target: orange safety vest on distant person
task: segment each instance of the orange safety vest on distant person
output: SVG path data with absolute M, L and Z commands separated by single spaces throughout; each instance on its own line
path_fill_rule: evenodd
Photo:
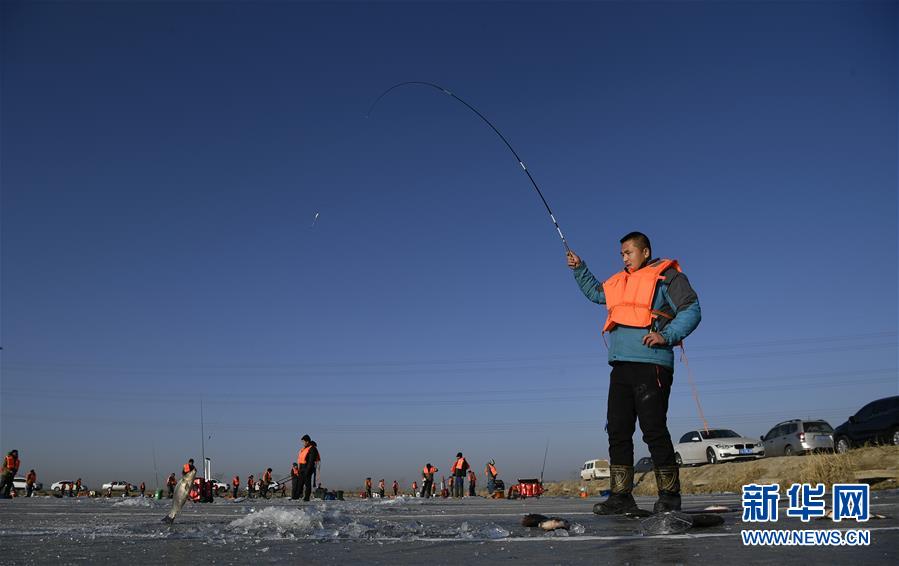
M 464 457 L 462 457 L 456 460 L 451 468 L 451 472 L 455 472 L 457 469 L 460 470 L 464 469 L 464 465 L 466 461 Z
M 308 454 L 312 447 L 312 445 L 303 448 L 299 453 L 298 456 L 298 464 L 301 466 L 307 463 L 307 458 Z M 316 457 L 316 462 L 320 461 L 320 456 Z
M 21 462 L 16 457 L 11 455 L 6 456 L 5 464 L 6 470 L 13 473 L 17 471 Z
M 183 474 L 186 474 L 191 471 L 191 466 L 189 463 L 185 463 L 183 467 Z
M 427 477 L 431 476 L 439 470 L 435 467 L 431 466 L 431 467 L 426 466 L 424 467 L 423 468 L 423 475 Z
M 239 487 L 239 478 L 238 476 L 234 476 L 232 480 L 232 485 L 235 487 Z
M 498 474 L 496 467 L 493 465 L 488 463 L 487 466 L 487 475 L 495 478 Z
M 668 268 L 673 268 L 680 272 L 681 270 L 676 260 L 666 259 L 661 259 L 630 274 L 625 270 L 614 275 L 601 285 L 605 296 L 608 315 L 602 332 L 610 331 L 617 325 L 645 328 L 649 328 L 654 318 L 661 316 L 670 317 L 664 313 L 651 309 L 658 281 L 665 279 L 662 275 Z

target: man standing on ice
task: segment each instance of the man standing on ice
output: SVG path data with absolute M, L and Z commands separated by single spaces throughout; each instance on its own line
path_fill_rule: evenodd
M 300 438 L 304 445 L 298 454 L 297 461 L 300 473 L 301 494 L 305 502 L 309 502 L 313 489 L 312 481 L 313 476 L 316 472 L 316 467 L 320 461 L 320 455 L 317 447 L 317 443 L 307 434 Z
M 674 259 L 652 259 L 649 237 L 639 232 L 631 232 L 620 240 L 624 270 L 600 283 L 575 253 L 568 251 L 567 261 L 581 290 L 589 300 L 607 307 L 609 313 L 602 332 L 609 332 L 608 360 L 612 367 L 607 405 L 607 422 L 611 475 L 611 493 L 607 500 L 594 506 L 594 512 L 602 515 L 626 513 L 638 509 L 632 495 L 634 475 L 633 461 L 634 455 L 633 436 L 637 419 L 652 457 L 659 497 L 654 506 L 654 512 L 679 510 L 681 506 L 679 472 L 667 423 L 668 402 L 673 381 L 673 348 L 696 329 L 701 318 L 698 296 Z

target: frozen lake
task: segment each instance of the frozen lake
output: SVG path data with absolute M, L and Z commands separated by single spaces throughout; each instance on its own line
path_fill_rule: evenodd
M 721 526 L 692 530 L 685 534 L 644 536 L 638 519 L 595 516 L 591 510 L 595 499 L 546 498 L 514 501 L 473 498 L 460 501 L 411 499 L 297 503 L 286 500 L 218 500 L 210 504 L 188 503 L 172 527 L 159 522 L 170 507 L 170 500 L 131 499 L 43 498 L 0 500 L 1 564 L 92 563 L 221 563 L 282 563 L 287 562 L 393 564 L 448 564 L 491 563 L 508 561 L 549 564 L 580 563 L 638 564 L 645 563 L 719 563 L 723 558 L 738 563 L 796 563 L 800 561 L 899 563 L 899 493 L 892 491 L 872 494 L 872 511 L 889 517 L 862 524 L 821 520 L 807 523 L 785 518 L 765 528 L 790 529 L 871 529 L 870 547 L 743 547 L 739 496 L 685 496 L 685 509 L 724 504 L 732 509 Z M 521 518 L 528 512 L 556 516 L 570 520 L 572 530 L 549 533 L 520 526 Z M 642 507 L 651 508 L 653 499 L 637 498 Z

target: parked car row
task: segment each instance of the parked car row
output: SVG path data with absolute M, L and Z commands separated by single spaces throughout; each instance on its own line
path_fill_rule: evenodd
M 743 436 L 730 429 L 699 429 L 690 431 L 683 435 L 674 447 L 676 464 L 686 466 L 731 461 L 760 459 L 765 457 L 790 456 L 819 452 L 831 452 L 844 453 L 854 447 L 870 443 L 899 445 L 899 396 L 892 396 L 868 403 L 846 421 L 835 429 L 826 421 L 818 419 L 792 419 L 777 424 L 757 440 Z M 581 467 L 580 478 L 587 480 L 608 477 L 608 462 L 601 460 L 589 460 Z M 635 467 L 636 473 L 652 470 L 652 459 L 644 456 Z M 597 462 L 604 462 L 605 475 L 599 475 Z

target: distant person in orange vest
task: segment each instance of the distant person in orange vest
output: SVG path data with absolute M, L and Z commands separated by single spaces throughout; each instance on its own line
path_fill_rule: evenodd
M 495 460 L 490 460 L 485 467 L 485 475 L 487 479 L 487 486 L 488 494 L 492 496 L 496 490 L 496 480 L 498 475 L 498 471 L 495 465 Z
M 13 488 L 15 475 L 20 467 L 20 463 L 18 450 L 13 449 L 5 457 L 3 461 L 2 472 L 0 472 L 0 498 L 10 498 L 10 492 Z
M 272 483 L 272 468 L 267 468 L 262 477 L 260 481 L 261 486 L 260 493 L 261 497 L 267 499 L 270 488 L 270 484 Z
M 82 482 L 81 478 L 78 478 L 75 483 L 74 490 L 74 494 L 75 496 L 79 495 L 82 489 Z M 70 491 L 70 497 L 72 494 L 71 489 Z M 127 485 L 126 488 L 127 490 Z
M 583 294 L 592 302 L 605 305 L 609 312 L 602 332 L 609 332 L 608 362 L 612 366 L 607 403 L 607 427 L 609 442 L 611 494 L 608 499 L 594 506 L 594 513 L 605 515 L 627 513 L 638 509 L 632 494 L 634 484 L 634 456 L 633 435 L 638 420 L 653 461 L 658 493 L 654 513 L 681 510 L 679 471 L 667 423 L 667 413 L 673 377 L 674 357 L 673 348 L 696 329 L 702 317 L 698 297 L 676 260 L 653 258 L 649 237 L 639 232 L 631 232 L 620 239 L 620 251 L 624 269 L 603 282 L 598 281 L 580 258 L 569 249 L 566 260 Z
M 413 497 L 414 497 L 419 495 L 417 481 L 413 481 L 412 484 L 412 491 Z
M 236 475 L 232 478 L 232 487 L 233 493 L 231 498 L 236 499 L 238 496 L 240 481 L 239 477 L 240 476 Z
M 183 465 L 182 474 L 182 475 L 186 475 L 190 472 L 194 470 L 195 470 L 194 462 L 193 458 L 189 459 L 187 463 Z
M 303 494 L 303 501 L 308 502 L 311 497 L 313 489 L 313 477 L 318 477 L 318 484 L 321 485 L 320 473 L 318 469 L 321 460 L 319 451 L 316 442 L 312 440 L 308 434 L 300 438 L 304 445 L 298 454 L 297 462 L 300 471 L 301 487 Z
M 399 489 L 399 485 L 397 481 L 395 480 L 394 479 L 392 486 L 394 497 L 398 496 Z
M 145 488 L 146 490 L 145 482 L 142 481 L 139 486 L 140 497 L 145 497 Z
M 291 470 L 291 499 L 296 500 L 300 498 L 300 477 L 299 466 L 297 462 L 293 462 Z
M 36 482 L 36 474 L 33 469 L 28 472 L 26 476 L 26 497 L 33 497 L 34 485 Z
M 367 477 L 365 481 L 365 497 L 367 498 L 371 498 L 372 496 L 372 481 L 370 477 Z
M 453 464 L 451 470 L 453 474 L 453 497 L 462 498 L 464 493 L 464 479 L 470 467 L 467 461 L 461 452 L 456 455 L 456 459 Z
M 166 484 L 168 488 L 168 497 L 171 498 L 173 497 L 175 486 L 177 485 L 177 481 L 175 475 L 175 473 L 171 473 L 167 480 Z
M 250 498 L 255 497 L 254 488 L 255 490 L 255 480 L 254 475 L 250 474 L 247 479 L 247 497 Z
M 380 498 L 384 498 L 386 493 L 385 492 L 386 484 L 384 479 L 383 478 L 379 480 L 378 485 L 379 496 Z
M 430 464 L 432 463 L 427 463 L 422 470 L 422 475 L 423 479 L 421 497 L 428 498 L 432 496 L 434 484 L 434 476 L 437 471 L 440 471 L 435 467 Z
M 469 469 L 468 475 L 469 483 L 469 496 L 476 496 L 476 475 L 472 469 Z

